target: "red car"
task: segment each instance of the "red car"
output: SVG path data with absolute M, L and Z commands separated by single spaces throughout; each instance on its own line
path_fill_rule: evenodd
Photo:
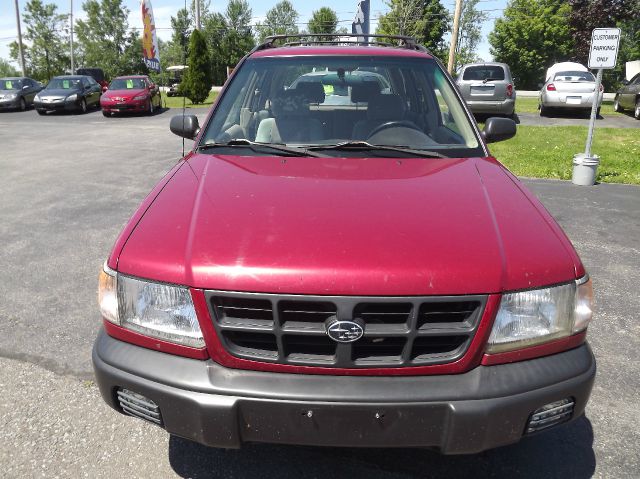
M 511 443 L 583 415 L 597 367 L 585 337 L 592 314 L 592 283 L 569 239 L 533 194 L 491 154 L 486 144 L 516 135 L 513 119 L 488 118 L 481 132 L 450 75 L 431 54 L 408 37 L 385 37 L 385 44 L 361 44 L 355 35 L 348 45 L 343 34 L 336 44 L 316 43 L 305 37 L 274 36 L 248 54 L 235 69 L 201 129 L 195 115 L 173 117 L 171 131 L 196 141 L 193 148 L 149 194 L 119 236 L 99 276 L 99 302 L 104 325 L 94 345 L 93 364 L 103 399 L 117 411 L 158 424 L 169 432 L 210 446 L 233 448 L 249 442 L 358 447 L 431 447 L 448 454 L 471 453 Z M 384 82 L 362 73 L 374 71 Z
M 110 116 L 114 113 L 139 113 L 143 112 L 150 115 L 161 107 L 161 95 L 159 90 L 153 82 L 146 76 L 126 76 L 118 77 L 111 82 L 107 90 L 101 96 L 100 103 L 102 110 L 104 116 Z

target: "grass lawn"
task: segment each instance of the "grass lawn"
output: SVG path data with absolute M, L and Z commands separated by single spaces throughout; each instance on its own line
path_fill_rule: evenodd
M 571 179 L 573 155 L 584 151 L 588 127 L 579 126 L 551 127 L 525 126 L 519 125 L 517 135 L 510 140 L 489 145 L 491 153 L 517 175 L 527 177 Z M 601 182 L 640 184 L 640 129 L 596 128 L 591 152 L 600 156 L 597 180 Z
M 516 102 L 516 113 L 538 113 L 538 98 L 524 97 L 517 97 Z M 616 113 L 613 109 L 613 100 L 603 100 L 601 108 L 601 115 L 620 115 L 623 113 Z
M 206 108 L 210 107 L 213 103 L 219 92 L 210 92 L 204 103 L 200 104 L 192 104 L 188 97 L 185 104 L 187 108 Z M 167 102 L 166 103 L 166 108 L 182 108 L 184 98 L 180 96 L 170 97 L 165 94 L 163 96 L 163 103 Z

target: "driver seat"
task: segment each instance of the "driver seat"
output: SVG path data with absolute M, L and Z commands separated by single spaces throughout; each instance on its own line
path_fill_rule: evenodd
M 374 129 L 383 124 L 392 121 L 402 121 L 405 116 L 405 104 L 402 99 L 398 94 L 383 94 L 379 93 L 370 97 L 367 107 L 367 119 L 359 121 L 354 125 L 352 136 L 352 140 L 366 140 Z

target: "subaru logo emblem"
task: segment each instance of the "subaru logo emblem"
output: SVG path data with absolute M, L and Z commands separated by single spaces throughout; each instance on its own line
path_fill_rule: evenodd
M 364 335 L 364 327 L 356 322 L 348 320 L 339 320 L 335 319 L 327 325 L 326 330 L 327 335 L 336 342 L 347 343 L 356 341 Z

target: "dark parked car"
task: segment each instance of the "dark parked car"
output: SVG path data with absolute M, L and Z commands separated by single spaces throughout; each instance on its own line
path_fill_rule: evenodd
M 99 103 L 101 94 L 101 87 L 92 77 L 76 75 L 77 76 L 62 76 L 54 77 L 41 92 L 36 95 L 34 99 L 34 106 L 39 114 L 43 115 L 51 111 L 73 111 L 85 113 L 90 107 L 99 107 Z
M 86 75 L 92 77 L 101 87 L 104 92 L 107 88 L 109 84 L 105 77 L 104 71 L 100 68 L 80 68 L 76 70 L 76 75 Z
M 617 112 L 621 112 L 624 110 L 633 110 L 634 116 L 636 119 L 640 120 L 640 73 L 638 73 L 629 81 L 623 81 L 623 85 L 616 93 L 614 104 L 614 110 Z
M 0 110 L 10 110 L 12 109 L 24 111 L 33 104 L 34 97 L 43 87 L 38 81 L 25 77 L 8 77 L 6 78 L 0 78 Z
M 498 114 L 512 116 L 515 110 L 516 94 L 511 73 L 507 63 L 476 63 L 462 66 L 458 72 L 457 83 L 464 99 L 473 113 L 486 114 Z
M 100 273 L 98 297 L 103 323 L 93 349 L 93 363 L 102 398 L 117 411 L 157 424 L 171 433 L 212 446 L 234 448 L 250 441 L 340 447 L 432 447 L 444 453 L 471 453 L 511 443 L 582 416 L 593 385 L 596 365 L 585 336 L 592 314 L 592 282 L 572 245 L 548 211 L 490 152 L 487 144 L 514 137 L 517 125 L 509 118 L 488 118 L 481 132 L 452 80 L 436 58 L 411 38 L 385 36 L 382 46 L 343 34 L 331 45 L 324 36 L 304 35 L 269 38 L 238 63 L 201 129 L 196 115 L 178 115 L 170 122 L 172 132 L 195 141 L 193 149 L 159 182 L 123 229 Z M 347 87 L 350 102 L 331 104 L 319 81 L 292 81 L 308 73 L 326 70 L 345 80 L 349 72 L 374 70 L 389 82 L 363 81 Z
M 150 80 L 148 76 L 140 75 L 136 76 L 125 76 L 114 79 L 102 96 L 100 102 L 102 110 L 104 116 L 109 116 L 114 113 L 136 113 L 145 112 L 151 116 L 157 108 L 158 110 L 161 106 L 161 95 L 159 90 L 155 84 Z

